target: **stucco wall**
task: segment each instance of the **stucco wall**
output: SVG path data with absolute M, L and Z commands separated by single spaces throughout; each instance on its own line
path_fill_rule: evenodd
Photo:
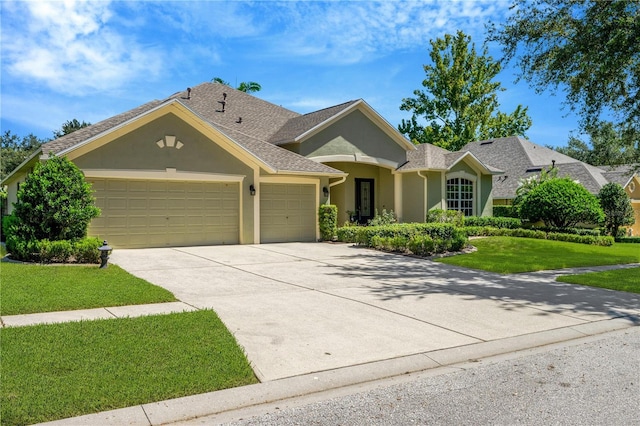
M 25 181 L 26 177 L 32 171 L 36 164 L 41 160 L 36 156 L 23 167 L 21 172 L 17 172 L 5 183 L 7 187 L 7 211 L 6 209 L 7 214 L 11 214 L 13 210 L 13 204 L 17 202 L 17 197 L 18 185 Z
M 253 169 L 232 155 L 216 143 L 173 114 L 168 114 L 74 159 L 74 163 L 84 170 L 113 170 L 162 171 L 168 168 L 183 172 L 209 173 L 227 175 L 245 176 L 241 185 L 242 207 L 242 227 L 243 243 L 254 243 L 254 209 L 255 197 L 249 196 L 249 185 L 255 182 Z M 166 146 L 169 139 L 165 136 L 175 136 L 174 147 Z M 165 146 L 161 147 L 156 143 L 163 140 Z M 179 141 L 182 145 L 180 149 L 176 148 Z
M 442 188 L 442 181 L 443 177 L 441 172 L 426 172 L 427 178 L 427 210 L 438 209 L 442 209 L 446 208 L 446 205 L 443 205 L 442 200 L 443 195 Z
M 425 206 L 425 193 L 427 184 L 423 178 L 419 176 L 417 172 L 403 173 L 403 222 L 424 222 L 426 217 Z M 425 177 L 425 172 L 421 174 Z
M 374 124 L 361 112 L 356 110 L 352 112 L 327 128 L 301 143 L 295 151 L 304 156 L 309 157 L 362 154 L 367 156 L 389 160 L 399 165 L 406 160 L 406 150 L 393 140 Z
M 631 235 L 636 236 L 640 236 L 640 179 L 636 175 L 627 187 L 625 189 L 630 198 L 632 202 L 632 206 L 634 210 L 635 223 L 629 227 L 631 230 Z
M 336 162 L 325 163 L 331 167 L 341 170 L 349 174 L 345 182 L 331 188 L 331 204 L 335 204 L 338 208 L 338 223 L 342 224 L 349 219 L 346 211 L 355 211 L 355 193 L 356 189 L 355 178 L 374 179 L 374 198 L 375 208 L 380 214 L 384 208 L 388 211 L 394 210 L 394 180 L 391 170 L 373 165 L 358 163 Z
M 169 168 L 174 168 L 180 171 L 244 175 L 252 174 L 252 169 L 226 151 L 215 143 L 173 114 L 168 114 L 111 142 L 85 154 L 73 160 L 82 169 L 162 170 Z M 167 146 L 162 148 L 157 145 L 157 141 L 164 140 L 166 136 L 176 136 L 176 142 L 180 142 L 184 145 L 179 149 Z

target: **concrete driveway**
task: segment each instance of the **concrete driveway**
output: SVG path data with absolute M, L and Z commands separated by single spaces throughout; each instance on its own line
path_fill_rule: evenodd
M 484 342 L 493 342 L 497 345 L 516 339 L 527 347 L 534 347 L 541 333 L 553 331 L 556 341 L 582 335 L 580 331 L 597 327 L 612 328 L 640 324 L 640 296 L 554 282 L 556 273 L 550 272 L 504 276 L 449 266 L 423 259 L 384 253 L 343 244 L 311 243 L 277 244 L 120 250 L 114 251 L 111 260 L 133 274 L 171 291 L 180 300 L 195 307 L 214 309 L 244 349 L 259 378 L 267 381 L 327 370 L 454 348 L 467 349 Z

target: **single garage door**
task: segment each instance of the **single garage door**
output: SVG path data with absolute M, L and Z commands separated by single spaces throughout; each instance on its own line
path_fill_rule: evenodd
M 192 182 L 149 180 L 128 180 L 87 178 L 93 185 L 97 205 L 102 211 L 101 216 L 92 221 L 89 230 L 89 234 L 105 239 L 114 247 L 130 248 L 221 244 L 239 244 L 239 182 Z
M 282 184 L 262 183 L 260 187 L 260 243 L 307 241 L 316 241 L 316 185 L 302 184 Z

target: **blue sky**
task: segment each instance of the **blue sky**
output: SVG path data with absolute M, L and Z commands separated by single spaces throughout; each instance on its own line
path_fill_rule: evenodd
M 428 62 L 429 40 L 460 30 L 471 35 L 479 50 L 485 36 L 485 23 L 503 22 L 508 15 L 510 2 L 505 0 L 419 1 L 387 1 L 380 2 L 350 1 L 313 2 L 303 1 L 253 1 L 151 2 L 1 1 L 1 128 L 22 136 L 31 133 L 46 139 L 66 121 L 74 118 L 94 123 L 154 99 L 163 99 L 188 87 L 220 77 L 234 84 L 244 81 L 257 81 L 263 86 L 257 97 L 301 113 L 305 113 L 362 97 L 394 126 L 411 114 L 398 110 L 403 98 L 412 96 L 413 90 L 420 88 L 425 75 L 422 66 Z M 511 113 L 519 103 L 528 107 L 534 124 L 526 135 L 534 142 L 545 145 L 565 146 L 570 132 L 577 130 L 577 117 L 562 106 L 563 95 L 537 94 L 524 82 L 515 83 L 514 68 L 506 68 L 497 78 L 507 90 L 499 94 L 502 112 Z M 496 58 L 500 57 L 499 46 L 489 45 L 490 53 Z

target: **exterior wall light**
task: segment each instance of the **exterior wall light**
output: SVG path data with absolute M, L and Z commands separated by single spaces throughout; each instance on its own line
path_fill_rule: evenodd
M 97 249 L 100 251 L 100 256 L 101 262 L 100 269 L 102 269 L 107 268 L 109 256 L 112 250 L 112 248 L 108 245 L 106 240 L 104 240 L 102 246 Z
M 325 198 L 329 196 L 329 191 L 327 187 L 323 187 L 322 190 Z
M 256 194 L 256 190 L 254 185 L 252 183 L 249 188 L 249 191 L 251 196 L 255 196 Z

